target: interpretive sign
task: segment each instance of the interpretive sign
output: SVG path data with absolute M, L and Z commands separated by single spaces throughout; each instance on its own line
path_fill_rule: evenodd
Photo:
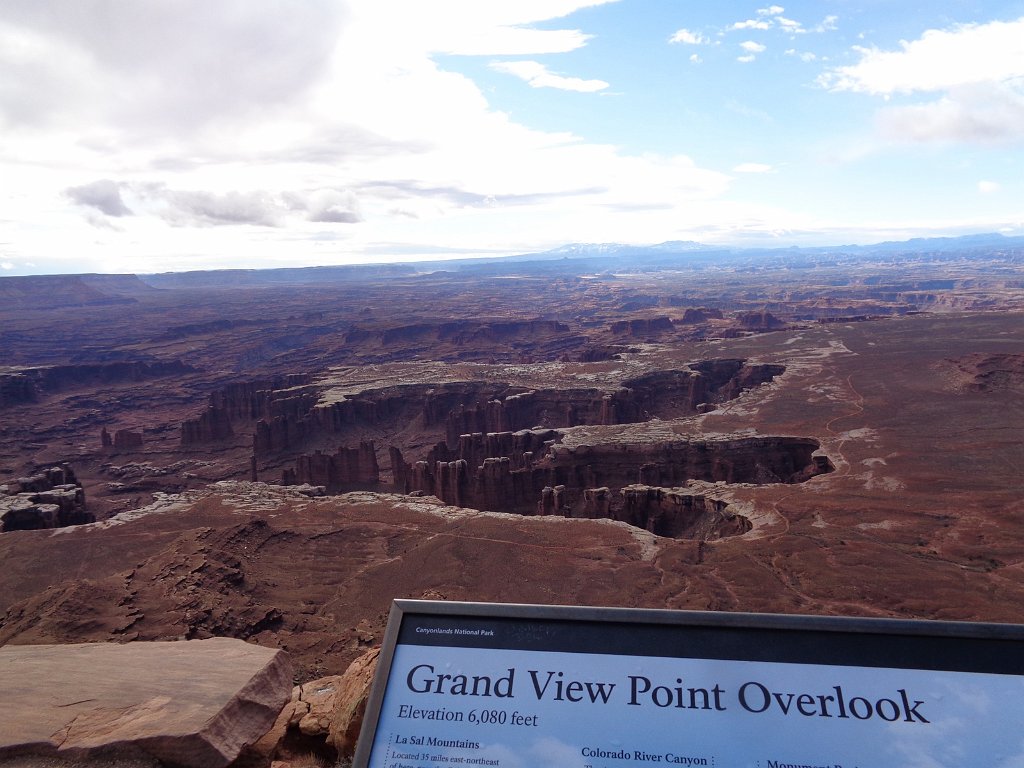
M 604 768 L 700 766 L 719 768 L 884 768 L 1024 765 L 1024 626 L 723 613 L 459 603 L 395 600 L 356 756 L 356 768 L 436 768 L 440 766 L 492 766 L 496 768 Z

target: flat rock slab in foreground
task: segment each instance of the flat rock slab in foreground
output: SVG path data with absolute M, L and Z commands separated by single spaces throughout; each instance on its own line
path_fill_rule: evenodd
M 145 754 L 171 765 L 218 768 L 231 762 L 245 745 L 256 741 L 272 724 L 292 692 L 292 670 L 287 654 L 225 637 L 197 641 L 25 646 L 0 647 L 0 758 L 25 753 L 79 757 L 108 753 Z

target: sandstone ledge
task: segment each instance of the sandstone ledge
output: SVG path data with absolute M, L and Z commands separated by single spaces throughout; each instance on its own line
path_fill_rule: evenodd
M 223 637 L 197 641 L 107 644 L 7 646 L 0 649 L 0 723 L 0 760 L 16 755 L 31 754 L 81 758 L 104 754 L 149 756 L 166 764 L 198 768 L 221 768 L 235 759 L 244 746 L 255 741 L 270 728 L 292 690 L 292 669 L 286 653 Z

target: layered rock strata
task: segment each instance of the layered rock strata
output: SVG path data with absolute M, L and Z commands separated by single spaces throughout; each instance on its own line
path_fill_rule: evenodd
M 88 385 L 116 384 L 141 381 L 196 372 L 194 367 L 176 360 L 167 362 L 130 361 L 102 363 L 29 367 L 0 373 L 0 408 L 24 403 L 35 402 L 49 394 Z
M 380 476 L 374 443 L 364 441 L 356 448 L 339 447 L 333 455 L 325 454 L 318 451 L 311 455 L 300 455 L 294 468 L 283 470 L 282 477 L 282 485 L 304 485 L 324 486 L 329 492 L 374 486 L 380 482 Z
M 96 518 L 86 508 L 85 492 L 70 466 L 63 464 L 0 486 L 0 531 L 33 530 L 56 528 L 93 522 Z
M 431 455 L 445 455 L 445 460 L 419 461 L 398 470 L 408 492 L 433 495 L 450 504 L 486 510 L 536 514 L 555 514 L 571 517 L 599 517 L 621 520 L 664 535 L 709 538 L 746 531 L 744 524 L 712 516 L 703 522 L 679 522 L 687 517 L 679 511 L 687 505 L 700 507 L 701 516 L 714 511 L 715 505 L 677 495 L 657 497 L 657 513 L 649 500 L 641 504 L 637 489 L 626 494 L 627 486 L 680 487 L 692 480 L 716 482 L 763 484 L 801 482 L 834 469 L 827 457 L 815 454 L 821 444 L 810 438 L 773 436 L 644 444 L 635 443 L 566 447 L 550 439 L 552 432 L 526 431 L 517 433 L 465 435 L 460 443 L 466 457 L 437 446 Z M 511 446 L 517 449 L 544 447 L 544 451 L 512 450 L 510 455 L 487 456 L 489 446 Z
M 771 380 L 786 370 L 783 366 L 750 364 L 741 358 L 704 361 L 679 370 L 659 371 L 623 381 L 619 388 L 530 388 L 513 386 L 503 382 L 469 381 L 398 385 L 368 390 L 327 403 L 320 402 L 318 389 L 303 377 L 233 386 L 212 394 L 206 411 L 180 426 L 183 446 L 225 440 L 240 430 L 240 424 L 253 431 L 253 452 L 259 456 L 301 447 L 363 427 L 394 429 L 416 423 L 426 435 L 441 432 L 449 447 L 455 448 L 463 434 L 514 432 L 539 426 L 550 429 L 586 425 L 605 425 L 643 422 L 655 416 L 663 418 L 695 413 L 701 403 L 718 403 L 735 397 L 745 390 Z
M 84 759 L 111 756 L 147 756 L 180 768 L 223 768 L 270 728 L 292 690 L 292 667 L 285 653 L 225 637 L 191 642 L 9 646 L 0 648 L 0 723 L 0 757 L 29 754 Z

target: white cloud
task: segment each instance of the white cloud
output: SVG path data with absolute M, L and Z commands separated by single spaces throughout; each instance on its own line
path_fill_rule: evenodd
M 0 262 L 0 269 L 7 270 L 5 271 L 13 270 L 15 265 L 13 263 L 4 261 L 6 262 Z
M 693 45 L 700 45 L 709 43 L 709 39 L 698 33 L 683 28 L 676 31 L 670 38 L 669 43 L 681 43 Z
M 978 190 L 981 194 L 991 194 L 1001 190 L 1001 185 L 996 182 L 983 180 L 978 182 L 977 186 Z
M 768 48 L 764 45 L 753 41 L 745 41 L 739 44 L 741 48 L 749 53 L 759 53 L 763 52 Z
M 775 20 L 783 30 L 791 34 L 798 34 L 805 33 L 806 31 L 800 22 L 779 16 Z
M 201 130 L 220 118 L 294 103 L 329 59 L 344 15 L 339 4 L 318 0 L 295 5 L 270 1 L 255 14 L 245 0 L 210 3 L 200 0 L 183 0 L 173 3 L 120 3 L 110 0 L 70 4 L 44 0 L 6 3 L 0 29 L 0 71 L 18 71 L 18 77 L 4 77 L 6 87 L 0 93 L 0 122 L 12 127 L 47 128 L 78 121 L 105 125 L 107 140 L 139 134 L 173 136 L 176 132 Z
M 744 63 L 748 63 L 752 62 L 756 60 L 756 56 L 752 54 L 747 54 L 749 55 L 745 55 L 737 57 L 737 61 Z
M 771 29 L 772 25 L 771 21 L 752 19 L 734 23 L 729 29 L 734 30 L 742 30 L 749 29 L 766 30 Z
M 949 30 L 928 30 L 917 41 L 902 41 L 900 51 L 884 51 L 874 48 L 855 47 L 862 59 L 856 64 L 837 68 L 823 77 L 821 83 L 832 90 L 860 92 L 881 95 L 903 93 L 943 91 L 960 86 L 989 82 L 1005 82 L 1024 76 L 1024 17 L 1015 21 L 962 25 Z
M 888 51 L 857 47 L 861 60 L 856 64 L 835 69 L 819 78 L 819 84 L 834 91 L 851 91 L 891 97 L 899 94 L 938 93 L 941 97 L 931 102 L 889 107 L 878 113 L 878 124 L 883 135 L 892 139 L 920 142 L 940 142 L 961 141 L 988 144 L 1024 142 L 1024 17 L 1015 21 L 962 25 L 946 30 L 928 30 L 917 40 L 901 43 L 900 50 Z
M 776 16 L 785 12 L 785 8 L 777 5 L 771 5 L 771 6 L 757 10 L 758 15 L 763 16 Z
M 357 26 L 372 26 L 377 29 L 390 31 L 394 47 L 408 47 L 429 52 L 465 55 L 532 55 L 569 52 L 585 45 L 590 36 L 578 29 L 537 29 L 529 26 L 537 22 L 558 19 L 584 8 L 606 4 L 617 0 L 495 0 L 483 3 L 476 0 L 434 0 L 428 3 L 411 0 L 356 0 L 350 4 Z
M 770 172 L 773 170 L 773 166 L 761 163 L 748 162 L 736 165 L 733 169 L 734 172 L 739 173 L 761 174 Z
M 698 64 L 703 62 L 703 60 L 698 54 L 694 53 L 689 57 L 689 61 L 693 63 Z
M 166 204 L 161 213 L 162 218 L 175 226 L 244 225 L 275 227 L 282 225 L 284 212 L 281 202 L 272 195 L 261 191 L 231 191 L 223 194 L 190 190 L 183 191 L 157 189 L 151 193 L 152 198 Z
M 785 55 L 797 57 L 803 62 L 810 63 L 818 60 L 818 56 L 812 52 L 801 52 L 794 49 L 788 49 L 785 51 Z
M 735 209 L 721 199 L 732 181 L 728 175 L 699 167 L 681 152 L 633 154 L 571 134 L 529 129 L 493 107 L 472 79 L 445 69 L 433 55 L 444 52 L 521 57 L 572 50 L 587 43 L 587 33 L 555 20 L 599 0 L 351 0 L 312 0 L 296 13 L 289 2 L 270 0 L 255 14 L 247 1 L 184 0 L 148 14 L 112 0 L 69 6 L 58 0 L 13 0 L 0 23 L 0 124 L 0 178 L 19 195 L 5 200 L 5 239 L 14 242 L 21 260 L 45 264 L 61 253 L 74 253 L 84 271 L 195 268 L 247 260 L 251 266 L 343 262 L 381 253 L 525 252 L 575 239 L 630 240 L 641 230 L 654 239 L 671 239 L 689 223 L 727 221 Z M 572 78 L 534 67 L 529 75 L 541 85 L 597 90 L 603 82 Z
M 567 77 L 550 72 L 544 65 L 534 61 L 500 61 L 489 64 L 492 69 L 519 77 L 534 88 L 548 87 L 563 90 L 581 92 L 595 92 L 608 88 L 609 84 L 605 81 L 594 79 L 586 80 L 575 77 Z
M 814 32 L 822 33 L 828 31 L 833 31 L 838 28 L 838 24 L 837 24 L 839 17 L 835 15 L 828 15 L 823 20 L 823 21 L 814 28 Z
M 987 145 L 1014 144 L 1024 142 L 1024 93 L 1009 86 L 988 84 L 952 88 L 947 96 L 930 103 L 887 108 L 880 111 L 877 120 L 881 132 L 886 138 L 918 142 L 966 142 Z

